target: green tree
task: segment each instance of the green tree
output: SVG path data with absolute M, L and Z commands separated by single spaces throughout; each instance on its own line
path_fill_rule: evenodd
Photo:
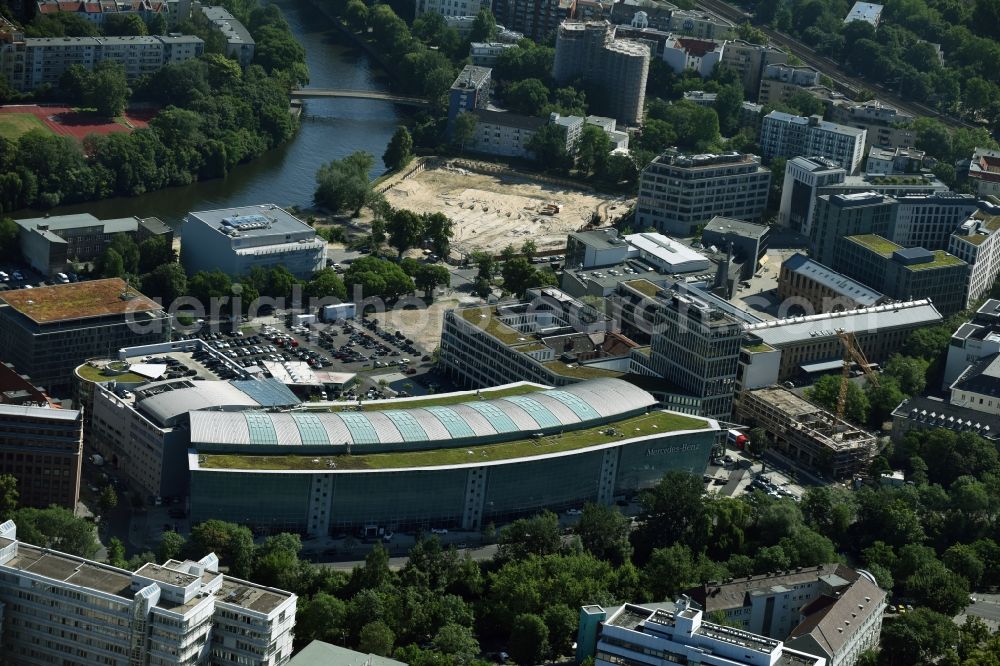
M 344 301 L 346 300 L 348 295 L 344 282 L 334 269 L 330 268 L 325 268 L 313 274 L 312 279 L 307 282 L 304 289 L 304 293 L 307 297 L 319 299 L 332 297 Z
M 363 626 L 359 635 L 358 648 L 361 652 L 385 656 L 391 655 L 395 640 L 395 634 L 383 620 L 375 620 Z
M 514 82 L 506 89 L 504 97 L 508 108 L 513 112 L 531 116 L 536 116 L 541 114 L 549 99 L 549 90 L 542 81 L 536 78 L 529 78 Z
M 88 103 L 90 92 L 92 85 L 92 73 L 80 64 L 73 64 L 60 75 L 58 87 L 65 97 L 66 101 L 77 104 L 84 104 Z
M 121 14 L 113 14 L 106 17 L 101 26 L 105 36 L 144 36 L 148 34 L 147 25 L 138 14 L 132 13 L 123 13 Z
M 913 664 L 934 663 L 947 652 L 951 645 L 956 644 L 958 637 L 958 628 L 952 621 L 951 617 L 920 607 L 911 612 L 894 618 L 883 626 L 881 641 L 882 654 L 886 656 L 889 666 L 909 666 Z
M 869 424 L 874 427 L 881 427 L 895 409 L 907 396 L 900 387 L 899 381 L 894 377 L 885 375 L 881 378 L 878 387 L 871 383 L 866 384 L 865 390 L 870 406 L 870 413 Z
M 425 219 L 414 212 L 404 209 L 395 209 L 388 217 L 386 224 L 389 242 L 397 251 L 400 259 L 407 250 L 418 245 L 423 237 L 425 228 Z
M 112 118 L 122 115 L 127 105 L 130 93 L 123 65 L 111 60 L 103 60 L 94 68 L 89 89 L 89 105 L 94 107 L 97 114 L 106 118 Z
M 176 262 L 176 253 L 171 245 L 165 236 L 156 236 L 142 241 L 137 248 L 139 256 L 138 269 L 139 273 L 149 273 L 159 266 Z
M 406 274 L 398 264 L 369 256 L 354 261 L 344 275 L 344 281 L 348 288 L 348 294 L 354 294 L 353 289 L 355 285 L 361 288 L 362 297 L 380 297 L 390 299 L 394 299 L 403 294 L 411 293 L 415 288 L 412 278 Z
M 749 430 L 748 441 L 748 447 L 751 453 L 756 457 L 760 458 L 769 447 L 770 443 L 770 439 L 765 429 L 760 427 L 756 427 Z
M 534 516 L 517 520 L 500 530 L 499 545 L 496 558 L 501 561 L 516 561 L 524 559 L 531 555 L 545 555 L 557 553 L 561 546 L 561 537 L 557 515 L 549 511 L 544 511 Z
M 450 134 L 452 143 L 459 148 L 460 153 L 464 151 L 468 143 L 473 140 L 478 123 L 478 118 L 476 114 L 471 112 L 462 112 L 457 115 L 454 120 L 450 129 Z
M 228 566 L 231 574 L 240 578 L 248 578 L 252 573 L 255 550 L 252 533 L 247 527 L 213 519 L 198 524 L 192 527 L 189 540 L 186 545 L 187 553 L 198 560 L 213 551 Z
M 4 522 L 10 518 L 17 508 L 19 498 L 18 485 L 16 477 L 10 474 L 4 474 L 0 476 L 0 523 Z
M 340 160 L 334 160 L 320 167 L 316 177 L 317 189 L 314 196 L 317 203 L 338 212 L 350 209 L 356 217 L 368 198 L 370 190 L 369 174 L 374 163 L 374 158 L 368 153 L 357 151 Z
M 608 158 L 611 148 L 611 140 L 602 128 L 592 125 L 587 125 L 583 128 L 577 148 L 577 166 L 581 173 L 585 176 L 594 171 L 602 174 L 606 171 Z
M 108 247 L 99 258 L 97 264 L 97 273 L 103 278 L 122 277 L 125 275 L 125 265 L 122 257 L 114 248 Z
M 105 485 L 101 490 L 99 495 L 98 502 L 102 514 L 106 514 L 117 506 L 118 502 L 118 496 L 113 486 L 109 485 Z
M 111 537 L 107 546 L 107 563 L 111 566 L 119 568 L 127 568 L 127 563 L 125 556 L 125 549 L 124 545 L 118 537 Z
M 576 534 L 580 537 L 583 547 L 595 557 L 609 561 L 616 566 L 620 566 L 629 560 L 632 550 L 629 538 L 631 530 L 631 520 L 612 507 L 591 503 L 587 503 L 584 507 L 582 515 L 575 529 Z
M 450 251 L 450 242 L 454 235 L 454 225 L 453 221 L 441 212 L 436 212 L 424 215 L 424 231 L 426 236 L 430 242 L 433 250 L 441 259 L 446 259 Z
M 838 375 L 826 375 L 816 382 L 813 387 L 806 390 L 806 397 L 812 402 L 832 412 L 836 413 L 842 378 Z M 870 406 L 867 395 L 855 382 L 848 382 L 848 388 L 845 413 L 846 418 L 856 423 L 863 424 L 867 422 Z
M 504 281 L 503 285 L 504 289 L 519 298 L 523 296 L 527 289 L 542 285 L 541 276 L 528 259 L 522 256 L 505 261 L 501 269 L 501 274 Z
M 406 166 L 412 159 L 413 139 L 408 129 L 404 126 L 400 125 L 393 134 L 383 155 L 383 161 L 387 169 L 394 170 L 399 170 Z
M 352 30 L 357 31 L 363 30 L 367 27 L 368 19 L 368 7 L 360 0 L 349 0 L 344 11 L 345 20 Z
M 176 532 L 172 531 L 165 531 L 162 535 L 156 551 L 156 559 L 160 562 L 164 562 L 170 559 L 175 559 L 180 556 L 186 542 L 183 536 Z
M 640 510 L 638 529 L 632 534 L 638 560 L 643 562 L 655 548 L 674 543 L 693 545 L 699 543 L 703 537 L 705 525 L 705 508 L 702 502 L 703 484 L 700 477 L 681 471 L 668 471 L 656 486 L 639 494 Z
M 508 643 L 508 648 L 512 659 L 520 666 L 533 666 L 541 663 L 549 653 L 548 630 L 542 618 L 534 614 L 522 614 L 515 619 Z
M 347 640 L 347 608 L 345 602 L 333 595 L 320 591 L 304 603 L 296 615 L 296 636 L 304 641 L 319 640 L 336 644 L 344 644 Z
M 440 265 L 421 264 L 414 277 L 414 281 L 416 288 L 423 290 L 427 298 L 433 297 L 433 290 L 438 286 L 449 286 L 451 274 L 447 267 Z
M 476 16 L 472 26 L 469 39 L 474 42 L 490 42 L 495 40 L 497 32 L 497 23 L 491 11 L 487 7 L 482 7 Z
M 718 119 L 720 131 L 724 136 L 731 136 L 738 131 L 741 111 L 744 98 L 742 85 L 737 83 L 724 86 L 718 92 L 714 106 Z
M 675 544 L 670 546 L 653 550 L 648 561 L 643 568 L 643 575 L 644 587 L 653 599 L 660 600 L 672 599 L 686 588 L 697 583 L 693 558 L 690 548 L 681 544 Z
M 548 630 L 548 641 L 552 655 L 556 657 L 571 653 L 573 640 L 576 636 L 579 618 L 578 612 L 563 605 L 551 605 L 542 612 L 542 619 Z
M 187 293 L 188 289 L 188 283 L 186 273 L 181 265 L 175 262 L 159 265 L 151 272 L 143 276 L 141 282 L 141 291 L 148 296 L 160 298 L 164 304 L 168 304 Z
M 538 129 L 529 140 L 526 147 L 532 154 L 535 161 L 550 171 L 564 172 L 572 166 L 572 156 L 568 153 L 566 143 L 566 135 L 563 129 L 558 125 L 550 123 Z
M 197 299 L 207 307 L 213 298 L 225 298 L 232 295 L 232 279 L 226 274 L 219 270 L 209 272 L 203 271 L 196 272 L 188 281 L 188 294 Z
M 81 557 L 92 559 L 98 549 L 95 524 L 74 516 L 72 511 L 62 507 L 53 506 L 46 509 L 22 508 L 15 510 L 12 517 L 18 528 L 18 538 L 27 543 L 46 548 L 50 548 Z
M 467 666 L 475 662 L 480 650 L 479 644 L 470 628 L 456 623 L 447 623 L 440 628 L 432 640 L 434 650 L 450 657 L 455 666 Z

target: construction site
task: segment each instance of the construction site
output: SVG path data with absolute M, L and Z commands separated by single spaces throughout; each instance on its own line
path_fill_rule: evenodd
M 741 423 L 765 428 L 775 448 L 801 465 L 833 478 L 849 477 L 867 469 L 877 450 L 876 436 L 851 424 L 842 418 L 811 403 L 785 388 L 773 386 L 742 391 L 739 395 L 735 419 Z
M 395 184 L 385 192 L 385 198 L 391 206 L 419 213 L 442 212 L 454 221 L 454 233 L 451 250 L 460 257 L 474 251 L 484 251 L 496 255 L 509 244 L 518 246 L 527 240 L 533 240 L 539 252 L 553 252 L 565 248 L 567 233 L 587 227 L 596 212 L 603 218 L 616 217 L 627 210 L 627 203 L 599 193 L 572 188 L 543 177 L 536 178 L 499 168 L 495 173 L 485 173 L 449 164 L 432 165 Z

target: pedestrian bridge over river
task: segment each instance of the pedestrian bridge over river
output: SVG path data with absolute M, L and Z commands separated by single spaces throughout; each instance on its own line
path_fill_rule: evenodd
M 316 98 L 347 98 L 360 99 L 383 100 L 402 105 L 424 107 L 430 104 L 429 100 L 420 97 L 404 96 L 382 91 L 309 88 L 291 90 L 290 96 L 297 99 Z

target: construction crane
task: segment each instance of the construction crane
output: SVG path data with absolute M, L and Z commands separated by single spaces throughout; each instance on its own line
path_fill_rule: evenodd
M 844 347 L 844 351 L 841 382 L 837 404 L 837 417 L 842 420 L 845 414 L 851 366 L 853 361 L 864 373 L 867 379 L 875 386 L 879 386 L 878 376 L 869 363 L 853 334 L 841 329 L 837 329 L 836 333 Z

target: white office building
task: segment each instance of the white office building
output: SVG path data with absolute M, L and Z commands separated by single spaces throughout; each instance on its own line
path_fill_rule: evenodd
M 873 3 L 865 2 L 858 0 L 854 5 L 844 20 L 844 24 L 854 21 L 863 21 L 868 23 L 877 28 L 880 22 L 883 5 Z
M 951 236 L 948 251 L 971 266 L 967 296 L 967 303 L 975 303 L 990 289 L 1000 272 L 1000 207 L 980 201 L 981 209 L 972 214 Z
M 712 623 L 704 620 L 702 611 L 692 606 L 689 601 L 683 599 L 673 603 L 641 606 L 630 604 L 607 610 L 599 606 L 586 606 L 581 609 L 577 647 L 577 662 L 593 655 L 595 666 L 659 666 L 665 663 L 698 664 L 705 666 L 827 666 L 827 660 L 823 657 L 789 648 L 780 641 L 744 630 Z
M 787 228 L 808 235 L 810 231 L 815 210 L 816 198 L 819 188 L 833 184 L 844 182 L 848 171 L 829 158 L 817 156 L 811 157 L 794 157 L 786 162 L 781 201 L 777 219 L 777 226 Z
M 211 553 L 197 562 L 169 560 L 162 565 L 150 563 L 133 572 L 17 541 L 15 522 L 9 521 L 0 525 L 0 609 L 3 615 L 2 652 L 20 666 L 63 664 L 105 664 L 113 666 L 221 665 L 280 666 L 291 658 L 296 605 L 295 594 L 219 574 L 217 557 Z
M 188 214 L 181 229 L 182 245 L 180 261 L 189 275 L 202 271 L 220 270 L 234 277 L 247 275 L 254 266 L 266 269 L 281 265 L 297 277 L 305 279 L 324 267 L 326 243 L 313 228 L 274 204 L 262 205 L 194 212 Z
M 985 357 L 1000 353 L 1000 299 L 987 299 L 980 307 L 970 321 L 961 325 L 952 336 L 949 345 L 942 387 L 947 388 L 972 364 Z
M 816 115 L 810 117 L 798 116 L 778 111 L 772 111 L 763 118 L 759 140 L 764 160 L 780 157 L 819 156 L 831 159 L 850 174 L 858 170 L 865 155 L 866 130 L 828 122 Z

